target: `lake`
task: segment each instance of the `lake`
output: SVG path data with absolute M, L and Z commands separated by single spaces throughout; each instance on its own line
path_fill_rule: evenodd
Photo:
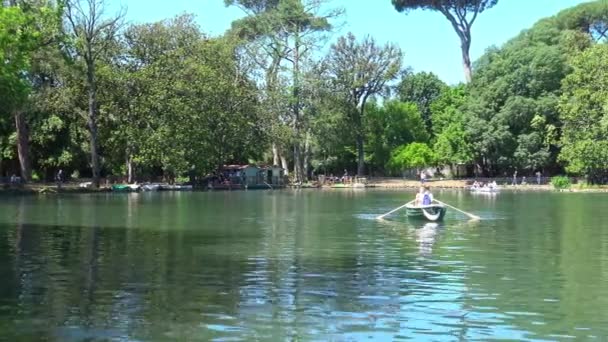
M 15 341 L 158 341 L 315 340 L 319 341 L 384 340 L 412 339 L 448 341 L 496 338 L 526 340 L 608 339 L 608 195 L 536 192 L 493 195 L 448 191 L 436 193 L 435 197 L 484 218 L 474 223 L 450 209 L 443 224 L 412 223 L 398 213 L 381 222 L 373 218 L 413 198 L 413 192 L 335 189 L 331 190 L 270 191 L 14 196 L 0 196 L 0 340 Z

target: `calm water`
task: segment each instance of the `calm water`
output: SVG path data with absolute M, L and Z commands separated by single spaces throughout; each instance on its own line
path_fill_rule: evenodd
M 405 202 L 412 194 L 396 191 L 310 191 L 165 193 L 0 197 L 0 340 L 103 341 L 309 340 L 338 341 L 380 339 L 467 340 L 496 338 L 542 340 L 608 339 L 608 196 L 600 194 L 533 193 L 503 193 L 493 197 L 455 192 L 437 194 L 445 201 L 484 217 L 483 221 L 471 224 L 451 210 L 441 225 L 410 222 L 401 216 L 382 222 L 372 218 Z

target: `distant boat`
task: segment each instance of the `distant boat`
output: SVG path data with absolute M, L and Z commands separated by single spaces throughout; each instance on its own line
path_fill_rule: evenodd
M 372 185 L 360 182 L 355 182 L 357 183 L 346 184 L 342 183 L 338 183 L 331 185 L 331 188 L 356 188 L 360 189 L 365 188 L 372 187 Z
M 192 190 L 194 186 L 190 185 L 173 185 L 163 184 L 161 185 L 160 186 L 160 190 L 167 191 L 177 191 Z
M 138 184 L 115 184 L 111 186 L 112 191 L 119 192 L 131 192 L 140 190 L 140 187 L 142 187 Z
M 141 186 L 141 189 L 144 191 L 156 191 L 160 190 L 161 185 L 156 183 L 152 183 L 154 184 L 145 184 Z
M 500 192 L 500 188 L 496 187 L 489 187 L 485 186 L 483 187 L 471 187 L 469 188 L 472 193 L 496 193 Z
M 406 215 L 411 218 L 416 218 L 423 219 L 434 222 L 443 220 L 447 209 L 444 205 L 437 204 L 425 205 L 418 206 L 413 204 L 406 204 Z

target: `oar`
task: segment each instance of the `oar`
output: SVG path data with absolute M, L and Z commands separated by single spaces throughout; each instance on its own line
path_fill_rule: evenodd
M 457 208 L 446 203 L 442 202 L 438 200 L 434 200 L 438 203 L 444 205 L 453 209 L 466 215 L 472 219 L 475 220 L 481 220 L 481 217 L 478 216 L 464 211 Z
M 384 217 L 389 215 L 405 207 L 409 204 L 415 201 L 416 200 L 413 200 L 403 205 L 388 212 L 382 215 L 377 216 L 377 217 L 375 218 L 379 220 L 384 218 Z

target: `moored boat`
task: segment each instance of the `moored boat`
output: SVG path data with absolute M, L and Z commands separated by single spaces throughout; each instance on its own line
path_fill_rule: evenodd
M 115 192 L 128 192 L 132 191 L 131 187 L 129 185 L 125 184 L 115 184 L 111 186 L 111 190 Z
M 161 184 L 159 190 L 168 191 L 178 191 L 193 190 L 193 186 L 191 185 L 177 185 Z
M 422 205 L 418 206 L 410 203 L 405 206 L 406 210 L 406 215 L 411 218 L 418 218 L 427 220 L 435 222 L 436 221 L 441 221 L 444 217 L 447 210 L 446 206 L 439 204 Z
M 500 192 L 500 188 L 496 187 L 486 187 L 488 186 L 480 187 L 472 187 L 474 186 L 470 187 L 470 191 L 473 193 L 496 193 Z
M 140 190 L 141 186 L 138 184 L 115 184 L 111 186 L 111 190 L 115 192 L 135 192 Z
M 141 187 L 143 191 L 156 191 L 160 190 L 160 187 L 161 185 L 157 183 L 153 183 L 151 184 L 145 184 Z

